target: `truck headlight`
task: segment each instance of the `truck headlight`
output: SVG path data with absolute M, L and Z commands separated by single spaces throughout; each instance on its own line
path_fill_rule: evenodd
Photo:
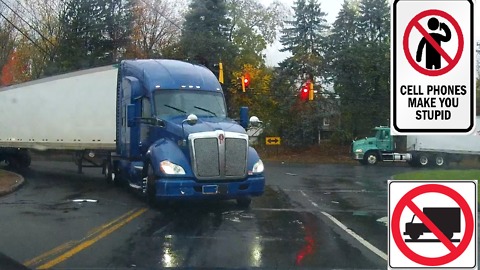
M 183 175 L 185 174 L 185 170 L 179 165 L 173 163 L 167 160 L 165 160 L 160 162 L 160 169 L 164 174 L 171 175 Z
M 364 151 L 361 149 L 357 149 L 356 148 L 355 153 L 361 153 Z
M 254 164 L 252 172 L 255 173 L 262 173 L 264 171 L 264 167 L 263 163 L 261 159 L 260 159 Z

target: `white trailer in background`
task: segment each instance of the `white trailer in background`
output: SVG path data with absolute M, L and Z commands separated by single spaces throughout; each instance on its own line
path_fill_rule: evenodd
M 455 162 L 461 161 L 466 156 L 480 156 L 480 131 L 478 126 L 473 134 L 465 135 L 411 135 L 407 136 L 407 151 L 415 154 L 416 165 L 424 166 L 429 165 L 443 166 L 445 164 L 452 161 Z M 479 117 L 477 117 L 477 124 L 479 120 Z
M 74 153 L 80 172 L 83 165 L 82 161 L 88 161 L 94 166 L 101 166 L 95 156 L 106 154 L 115 151 L 116 125 L 116 93 L 118 70 L 116 66 L 108 66 L 81 71 L 45 78 L 0 89 L 0 161 L 5 161 L 15 167 L 27 167 L 30 163 L 29 150 L 36 150 L 40 152 L 49 153 L 57 151 Z
M 357 160 L 362 164 L 367 165 L 371 165 L 375 164 L 379 161 L 396 161 L 407 162 L 411 165 L 416 166 L 425 166 L 434 165 L 440 167 L 452 162 L 460 162 L 464 157 L 471 156 L 475 156 L 480 157 L 480 124 L 478 124 L 473 133 L 466 135 L 421 135 L 395 136 L 391 136 L 389 127 L 382 126 L 374 128 L 375 133 L 375 137 L 370 137 L 363 139 L 357 140 L 352 143 L 352 149 L 353 159 Z M 480 123 L 480 116 L 477 116 L 476 123 Z

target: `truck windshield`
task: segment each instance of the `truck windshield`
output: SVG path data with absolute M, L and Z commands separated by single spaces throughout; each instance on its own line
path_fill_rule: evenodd
M 155 93 L 154 98 L 156 114 L 159 117 L 168 117 L 180 115 L 190 114 L 192 113 L 202 117 L 207 116 L 226 117 L 226 112 L 223 94 L 218 92 L 202 91 L 162 90 L 161 90 Z

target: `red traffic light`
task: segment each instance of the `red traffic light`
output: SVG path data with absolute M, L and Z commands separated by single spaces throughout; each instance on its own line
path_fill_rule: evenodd
M 307 83 L 304 85 L 303 85 L 300 91 L 300 99 L 305 101 L 308 100 L 309 94 L 309 84 Z
M 248 88 L 250 83 L 250 77 L 248 73 L 246 74 L 245 74 L 243 78 L 243 82 L 245 87 Z

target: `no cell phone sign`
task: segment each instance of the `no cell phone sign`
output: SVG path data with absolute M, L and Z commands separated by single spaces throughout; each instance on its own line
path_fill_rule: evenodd
M 397 0 L 393 2 L 392 15 L 392 85 L 391 123 L 393 133 L 398 135 L 417 134 L 466 134 L 472 132 L 475 126 L 475 65 L 473 20 L 474 16 L 474 0 Z
M 389 269 L 397 269 L 433 268 L 454 269 L 477 269 L 477 187 L 476 179 L 471 181 L 390 181 L 388 189 L 389 195 L 389 238 L 388 251 Z

